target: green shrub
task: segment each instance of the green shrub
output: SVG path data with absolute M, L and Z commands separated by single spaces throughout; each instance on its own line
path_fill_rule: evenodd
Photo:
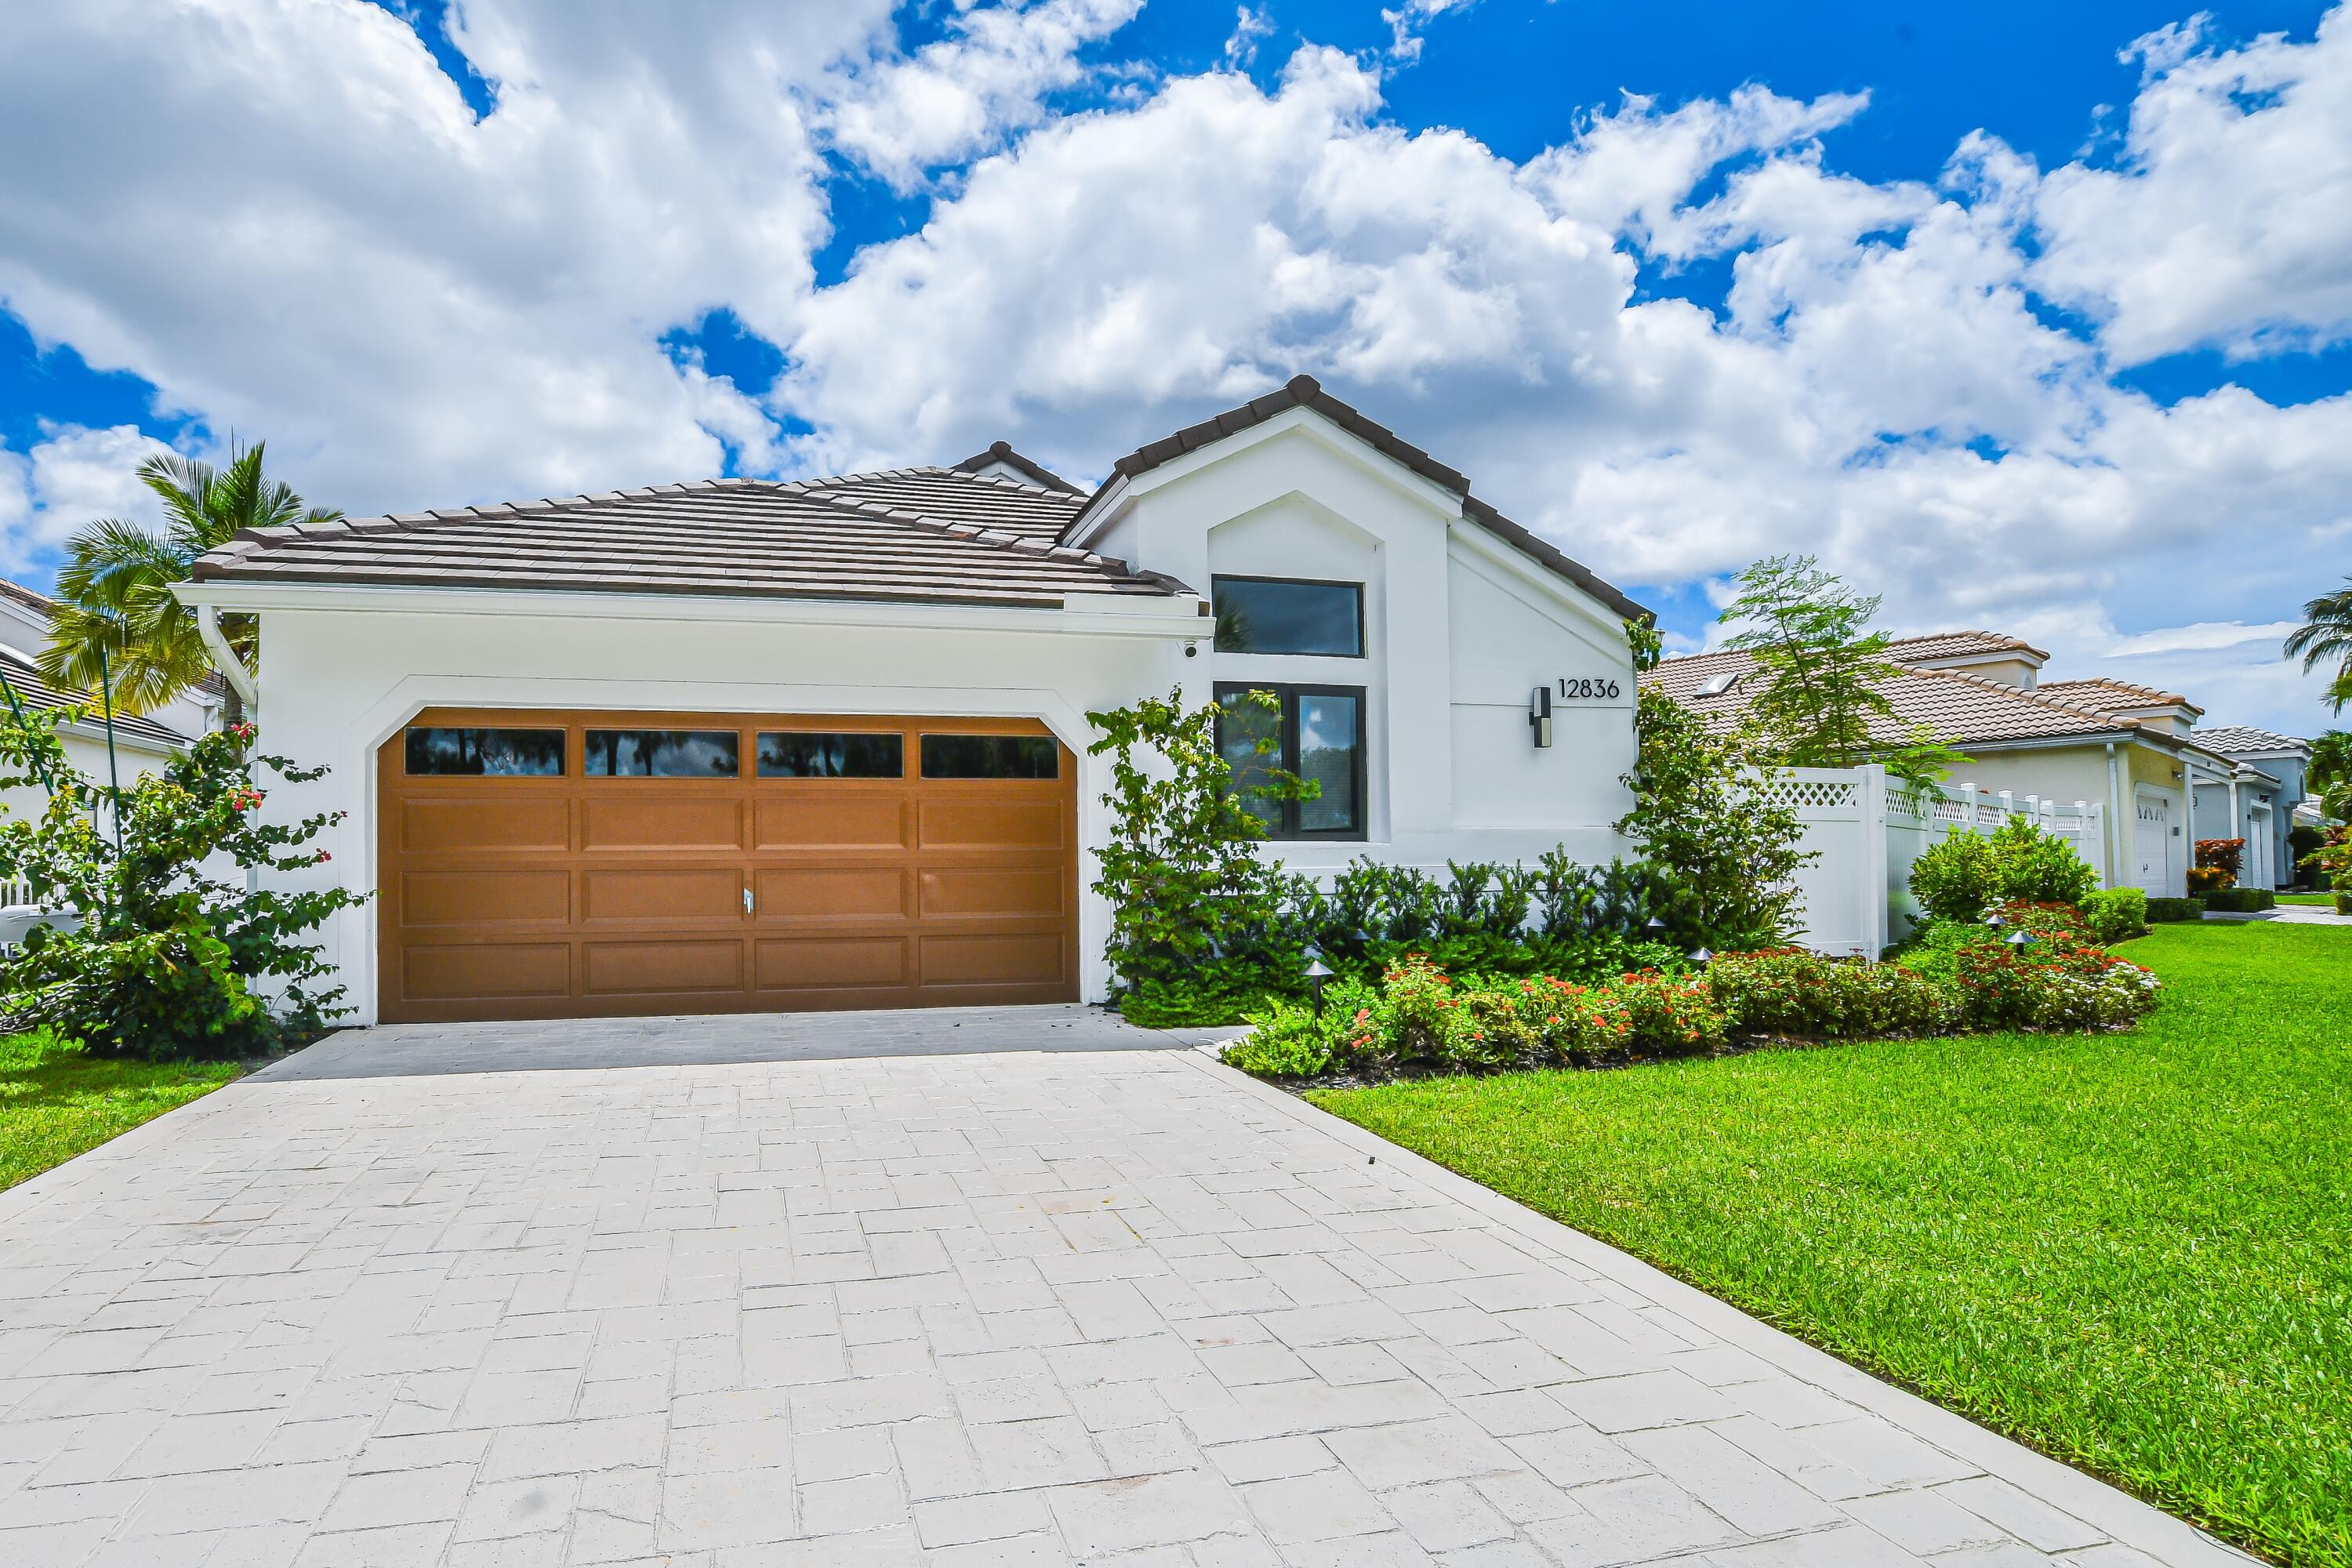
M 1327 893 L 1301 882 L 1288 922 L 1307 931 L 1327 964 L 1337 973 L 1373 980 L 1411 956 L 1421 956 L 1451 973 L 1493 975 L 1548 974 L 1590 980 L 1681 959 L 1680 952 L 1642 938 L 1648 922 L 1670 910 L 1675 901 L 1663 874 L 1642 865 L 1619 861 L 1599 868 L 1579 866 L 1556 847 L 1533 866 L 1449 862 L 1446 878 L 1360 858 L 1339 872 Z
M 2204 894 L 2203 902 L 2206 910 L 2227 912 L 2257 912 L 2275 908 L 2276 894 L 2270 889 L 2238 887 L 2229 887 Z
M 2090 921 L 2084 911 L 2074 904 L 2010 900 L 1997 906 L 1992 914 L 2001 922 L 1997 934 L 2004 938 L 2015 930 L 2022 930 L 2041 939 L 2060 939 L 2078 946 L 2095 943 Z
M 1957 1014 L 1953 988 L 1897 964 L 1828 959 L 1796 948 L 1719 956 L 1708 970 L 1706 984 L 1734 1033 L 1827 1038 L 1857 1038 L 1943 1032 L 1954 1025 Z
M 1957 954 L 1963 1015 L 1972 1028 L 2050 1030 L 2122 1027 L 2135 1022 L 2155 1005 L 2158 986 L 2154 973 L 2096 948 L 2053 940 L 2014 948 L 1997 942 L 1964 947 Z
M 46 1025 L 98 1056 L 164 1058 L 246 1056 L 314 1035 L 347 1011 L 330 966 L 304 937 L 361 897 L 339 886 L 289 891 L 218 878 L 210 867 L 307 872 L 331 858 L 310 845 L 341 814 L 318 814 L 293 823 L 265 819 L 262 770 L 298 784 L 322 777 L 325 768 L 298 769 L 287 758 L 253 755 L 254 726 L 243 723 L 200 737 L 182 754 L 121 790 L 114 832 L 96 826 L 118 792 L 86 781 L 66 758 L 56 729 L 89 716 L 82 709 L 58 709 L 0 723 L 0 788 L 44 782 L 51 792 L 41 817 L 0 821 L 0 881 L 24 883 L 39 902 L 81 913 L 79 929 L 34 928 L 0 970 L 17 1026 Z
M 1955 829 L 1916 858 L 1908 878 L 1909 889 L 1931 920 L 1966 921 L 1978 919 L 1999 895 L 2001 883 L 2000 868 L 1990 841 L 1979 834 Z
M 1911 936 L 1887 956 L 1911 972 L 1936 982 L 1948 983 L 1958 981 L 1957 955 L 1963 948 L 1994 943 L 1999 935 L 1976 921 L 1931 920 L 1916 928 Z
M 1314 1076 L 1330 1067 L 1333 1057 L 1323 1021 L 1313 1008 L 1279 1000 L 1249 1016 L 1252 1034 L 1224 1047 L 1221 1058 L 1230 1065 L 1256 1076 L 1277 1078 Z
M 2201 865 L 2189 868 L 2185 874 L 2185 884 L 2189 896 L 2200 896 L 2229 888 L 2235 881 L 2232 874 L 2221 867 Z
M 1629 1016 L 1629 1046 L 1634 1049 L 1656 1055 L 1696 1055 L 1721 1048 L 1728 1038 L 1728 1021 L 1723 1010 L 1715 1004 L 1704 979 L 1646 972 L 1624 975 L 1610 988 L 1622 1002 Z
M 2013 816 L 1992 835 L 1990 842 L 2000 868 L 1999 891 L 2005 900 L 2076 906 L 2097 887 L 2097 875 L 2065 838 L 2047 833 L 2021 815 Z
M 2192 898 L 2148 897 L 2146 901 L 2146 918 L 2151 923 L 2200 920 L 2204 912 L 2204 904 L 2200 899 Z
M 2335 889 L 2333 893 L 2333 910 L 2339 915 L 2352 915 L 2352 889 Z
M 2147 919 L 2147 898 L 2143 890 L 2136 888 L 2118 888 L 2095 891 L 2085 896 L 2079 906 L 2098 945 L 2106 946 L 2146 934 Z

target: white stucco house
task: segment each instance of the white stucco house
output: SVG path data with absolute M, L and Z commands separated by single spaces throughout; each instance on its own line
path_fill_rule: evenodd
M 1089 889 L 1107 825 L 1088 713 L 1181 689 L 1192 702 L 1256 688 L 1279 693 L 1278 755 L 1325 787 L 1270 825 L 1284 860 L 1324 871 L 1360 855 L 1440 868 L 1447 858 L 1529 859 L 1557 845 L 1594 862 L 1620 853 L 1635 686 L 1622 624 L 1645 610 L 1474 496 L 1467 480 L 1304 378 L 1121 458 L 1089 495 L 1001 445 L 956 465 L 792 482 L 736 479 L 259 531 L 204 558 L 181 595 L 202 612 L 260 616 L 258 679 L 224 661 L 275 751 L 334 771 L 272 797 L 278 812 L 345 811 L 313 876 L 373 892 L 324 935 L 363 1022 L 1101 999 L 1108 910 Z M 1255 740 L 1236 717 L 1224 742 L 1238 759 Z

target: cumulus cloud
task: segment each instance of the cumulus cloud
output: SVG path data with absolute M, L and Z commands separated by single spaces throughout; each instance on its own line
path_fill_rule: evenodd
M 2121 660 L 2186 683 L 2205 668 L 2255 722 L 2287 723 L 2307 691 L 2252 638 L 2221 643 L 2200 625 L 2271 626 L 2309 595 L 2314 553 L 2352 534 L 2352 395 L 2279 408 L 2234 385 L 2166 405 L 2116 382 L 2115 368 L 2191 346 L 2255 356 L 2352 334 L 2352 25 L 2336 10 L 2311 39 L 2221 44 L 2189 23 L 2132 44 L 2145 74 L 2117 142 L 2050 172 L 1981 132 L 1912 181 L 1844 174 L 1821 139 L 1870 111 L 1862 94 L 1795 99 L 1756 87 L 1676 105 L 1630 96 L 1522 162 L 1454 130 L 1407 131 L 1385 116 L 1382 60 L 1303 46 L 1265 89 L 1235 69 L 1265 36 L 1262 14 L 1243 6 L 1224 66 L 1191 78 L 1116 69 L 1127 89 L 1065 112 L 1137 0 L 1049 0 L 958 8 L 932 43 L 902 47 L 886 0 L 784 7 L 713 1 L 646 23 L 621 0 L 467 0 L 451 38 L 496 91 L 478 119 L 400 18 L 355 0 L 90 0 L 0 16 L 0 138 L 41 154 L 16 162 L 0 214 L 0 299 L 42 337 L 152 382 L 164 406 L 269 437 L 275 463 L 315 499 L 364 510 L 661 481 L 718 470 L 797 472 L 952 458 L 1003 437 L 1075 477 L 1098 476 L 1118 453 L 1306 370 L 1475 478 L 1488 499 L 1629 586 L 1703 584 L 1768 552 L 1810 550 L 1885 599 L 1900 629 L 1983 624 L 2041 638 L 2074 674 Z M 832 237 L 829 180 L 843 160 L 929 203 L 919 229 L 859 251 L 839 282 L 819 287 L 811 257 Z M 781 351 L 786 371 L 758 397 L 661 338 L 719 308 Z M 20 562 L 56 536 L 37 455 L 0 453 L 0 525 Z M 1390 17 L 1402 56 L 1451 3 L 1407 0 Z M 1676 298 L 1685 275 L 1729 278 L 1727 289 Z
M 0 446 L 0 565 L 12 574 L 24 573 L 43 556 L 59 548 L 80 526 L 101 518 L 118 518 L 159 529 L 163 521 L 160 500 L 135 477 L 137 468 L 148 457 L 168 449 L 131 425 L 97 429 L 45 423 L 28 452 L 19 454 Z
M 2123 363 L 2211 346 L 2241 358 L 2272 348 L 2315 348 L 2352 339 L 2352 245 L 2347 245 L 2346 215 L 2352 212 L 2352 14 L 2340 6 L 2327 15 L 2305 46 L 2269 34 L 2234 50 L 2213 47 L 2202 16 L 2143 36 L 2123 53 L 2142 62 L 2146 78 L 2130 110 L 2124 161 L 2113 168 L 2077 163 L 2053 173 L 2035 202 L 2045 249 L 2032 274 L 2037 288 L 2098 318 L 2102 343 Z

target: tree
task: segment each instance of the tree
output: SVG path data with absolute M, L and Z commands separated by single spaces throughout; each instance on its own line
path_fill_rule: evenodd
M 2325 698 L 2338 713 L 2352 702 L 2352 576 L 2347 576 L 2345 588 L 2313 598 L 2304 605 L 2305 624 L 2284 639 L 2283 653 L 2288 658 L 2299 658 L 2305 673 L 2332 659 L 2338 665 Z
M 1738 575 L 1740 593 L 1722 613 L 1722 623 L 1742 626 L 1724 646 L 1752 655 L 1759 681 L 1748 699 L 1748 712 L 1771 759 L 1789 766 L 1850 767 L 1875 758 L 1915 790 L 1933 786 L 1966 759 L 1923 726 L 1914 728 L 1905 742 L 1891 744 L 1878 737 L 1900 723 L 1884 688 L 1904 672 L 1886 654 L 1888 637 L 1869 627 L 1881 605 L 1879 595 L 1861 596 L 1835 575 L 1819 569 L 1815 557 L 1782 555 L 1760 560 Z
M 226 469 L 173 453 L 153 456 L 140 465 L 137 478 L 163 500 L 167 521 L 163 533 L 112 517 L 90 523 L 72 537 L 59 578 L 50 643 L 37 660 L 45 677 L 68 689 L 97 690 L 106 682 L 118 710 L 145 712 L 201 683 L 212 667 L 194 614 L 171 593 L 173 584 L 187 580 L 196 559 L 246 530 L 335 520 L 343 515 L 335 509 L 310 507 L 289 486 L 263 473 L 264 444 L 247 448 L 235 448 Z M 226 615 L 220 617 L 226 640 L 250 669 L 256 660 L 257 637 L 253 616 Z
M 1703 720 L 1652 687 L 1636 690 L 1637 761 L 1623 781 L 1634 794 L 1635 807 L 1614 826 L 1669 882 L 1673 898 L 1662 915 L 1685 946 L 1705 945 L 1727 951 L 1771 946 L 1787 940 L 1796 928 L 1796 872 L 1818 856 L 1799 847 L 1802 829 L 1793 810 L 1757 786 L 1770 772 L 1749 735 L 1725 737 L 1709 734 Z M 1646 625 L 1626 625 L 1636 672 L 1654 668 L 1658 655 L 1657 634 Z
M 2311 742 L 2311 754 L 2306 772 L 2306 787 L 2321 798 L 2322 811 L 2330 817 L 2352 820 L 2352 731 L 2328 731 Z

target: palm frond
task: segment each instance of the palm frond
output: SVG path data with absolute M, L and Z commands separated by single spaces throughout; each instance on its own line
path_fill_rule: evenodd
M 2307 672 L 2327 659 L 2341 658 L 2352 666 L 2352 578 L 2347 578 L 2345 589 L 2314 598 L 2304 606 L 2305 624 L 2284 639 L 2283 654 L 2289 658 L 2301 656 L 2303 668 Z

